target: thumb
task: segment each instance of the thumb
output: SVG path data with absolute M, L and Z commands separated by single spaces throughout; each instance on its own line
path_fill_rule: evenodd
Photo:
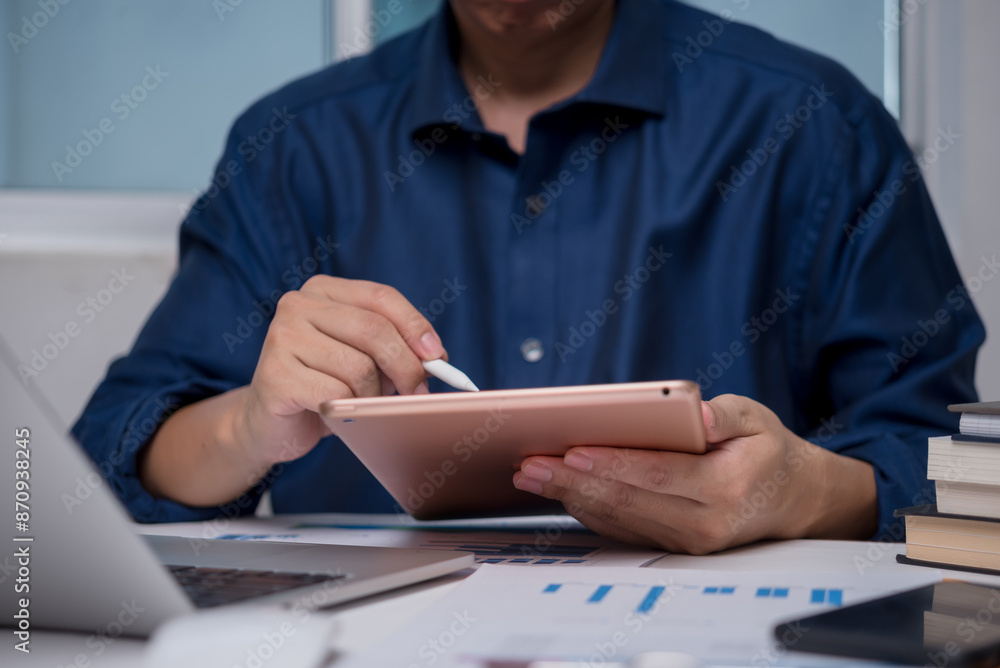
M 709 401 L 701 403 L 706 432 L 706 440 L 710 443 L 718 443 L 740 437 L 751 436 L 761 432 L 758 410 L 760 405 L 749 398 L 735 395 L 721 395 Z

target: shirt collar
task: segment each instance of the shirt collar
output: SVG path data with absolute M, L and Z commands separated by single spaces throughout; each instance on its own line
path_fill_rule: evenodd
M 615 21 L 594 75 L 586 87 L 573 97 L 557 105 L 560 109 L 577 103 L 590 103 L 633 109 L 659 116 L 665 115 L 667 99 L 667 25 L 664 2 L 654 0 L 617 0 Z M 462 114 L 456 110 L 469 96 L 457 68 L 457 27 L 448 1 L 429 23 L 419 51 L 414 93 L 410 116 L 410 130 L 414 133 L 428 126 L 453 125 Z M 471 130 L 481 130 L 483 125 L 474 111 L 462 125 Z

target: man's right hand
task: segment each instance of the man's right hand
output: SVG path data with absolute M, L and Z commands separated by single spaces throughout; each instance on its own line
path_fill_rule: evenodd
M 229 502 L 251 487 L 275 464 L 300 458 L 330 433 L 318 413 L 320 403 L 330 399 L 427 392 L 426 373 L 420 361 L 447 358 L 444 348 L 432 325 L 395 288 L 371 282 L 320 275 L 310 278 L 300 290 L 287 292 L 279 301 L 250 384 L 185 407 L 166 420 L 140 458 L 140 478 L 151 494 L 195 506 L 211 506 Z
M 279 301 L 264 342 L 256 370 L 244 398 L 244 411 L 235 427 L 253 459 L 262 458 L 267 465 L 299 458 L 330 432 L 318 415 L 319 404 L 329 399 L 400 394 L 428 393 L 426 374 L 420 360 L 433 360 L 447 355 L 433 326 L 394 288 L 377 283 L 319 275 L 308 280 L 300 290 L 287 292 Z

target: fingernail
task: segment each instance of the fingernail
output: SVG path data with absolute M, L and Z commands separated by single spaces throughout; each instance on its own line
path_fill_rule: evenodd
M 437 335 L 433 332 L 426 332 L 420 339 L 418 345 L 419 350 L 417 352 L 422 354 L 425 360 L 432 360 L 441 358 L 445 352 L 442 344 Z
M 569 452 L 564 458 L 564 463 L 570 467 L 587 473 L 593 469 L 593 461 L 588 457 L 578 452 Z
M 427 381 L 424 381 L 415 388 L 414 393 L 415 395 L 424 394 L 429 394 L 429 389 Z
M 702 410 L 703 420 L 705 423 L 707 429 L 712 429 L 715 425 L 715 418 L 714 413 L 711 407 L 708 403 L 703 401 L 702 404 Z
M 534 480 L 545 482 L 552 479 L 552 472 L 550 469 L 534 463 L 529 463 L 528 465 L 522 468 L 522 473 L 526 476 Z
M 520 490 L 535 494 L 542 494 L 542 487 L 541 483 L 528 477 L 525 475 L 520 475 L 514 482 L 515 487 Z

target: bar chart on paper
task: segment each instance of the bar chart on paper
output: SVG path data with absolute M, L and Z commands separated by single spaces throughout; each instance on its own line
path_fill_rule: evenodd
M 380 647 L 355 665 L 409 665 L 406 660 L 448 646 L 435 660 L 435 666 L 464 666 L 541 660 L 572 661 L 595 665 L 624 661 L 641 652 L 663 650 L 688 653 L 708 662 L 750 665 L 773 665 L 788 651 L 771 639 L 772 628 L 776 623 L 940 580 L 934 572 L 880 574 L 878 578 L 844 573 L 707 571 L 595 567 L 584 569 L 557 566 L 527 570 L 505 565 L 486 565 L 395 637 L 391 647 Z M 461 628 L 453 623 L 458 613 L 468 626 Z
M 727 602 L 741 598 L 744 590 L 757 599 L 779 599 L 783 602 L 789 602 L 793 605 L 817 604 L 827 607 L 838 607 L 844 604 L 844 588 L 813 588 L 805 586 L 766 586 L 748 587 L 739 585 L 725 585 L 671 584 L 669 590 L 670 597 L 679 596 L 716 597 L 715 604 L 725 606 Z M 581 599 L 587 604 L 597 604 L 620 597 L 635 599 L 633 610 L 636 614 L 649 614 L 668 591 L 667 585 L 648 586 L 633 584 L 594 584 L 587 582 L 553 582 L 543 585 L 540 594 L 549 595 L 561 594 L 578 603 Z

